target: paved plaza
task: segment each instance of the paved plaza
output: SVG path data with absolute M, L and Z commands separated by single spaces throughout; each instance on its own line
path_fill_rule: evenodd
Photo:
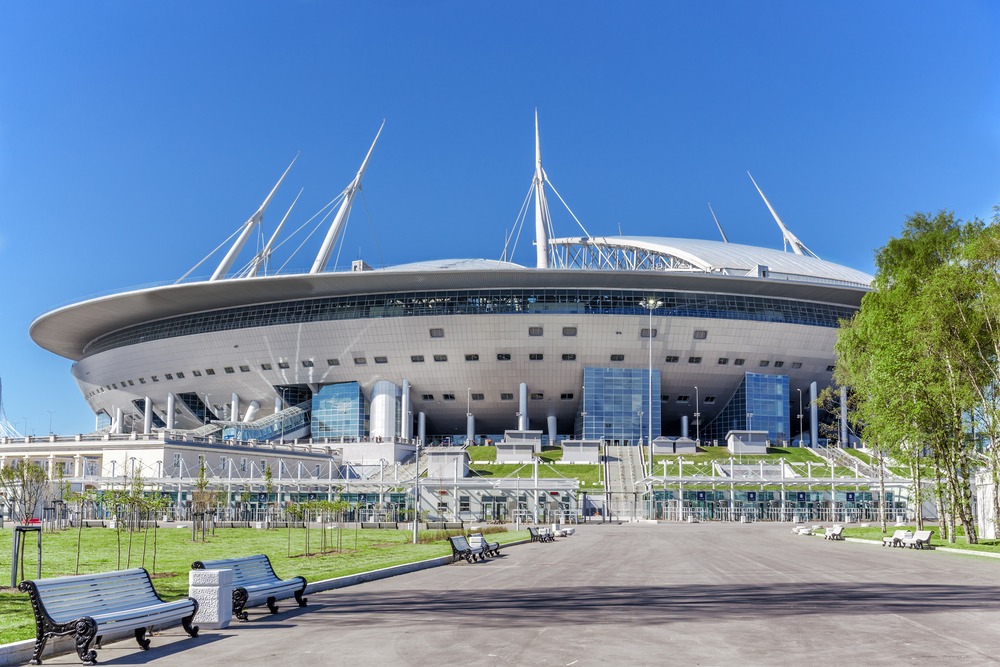
M 508 547 L 503 557 L 473 564 L 460 563 L 309 596 L 309 606 L 301 610 L 288 601 L 276 617 L 259 608 L 251 611 L 251 621 L 189 639 L 178 627 L 154 637 L 151 651 L 141 652 L 132 640 L 107 645 L 97 654 L 101 664 L 220 665 L 799 665 L 1000 664 L 1000 560 L 929 551 L 904 550 L 790 534 L 789 524 L 635 524 L 581 526 L 576 535 L 550 544 L 534 543 Z M 45 659 L 47 665 L 80 664 L 74 654 Z

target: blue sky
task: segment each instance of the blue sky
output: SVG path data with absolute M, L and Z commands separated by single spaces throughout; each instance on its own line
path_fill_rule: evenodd
M 300 187 L 305 189 L 290 225 L 297 227 L 350 182 L 383 117 L 387 122 L 346 233 L 340 266 L 360 257 L 374 265 L 438 258 L 500 256 L 505 230 L 512 227 L 533 171 L 533 110 L 539 109 L 545 170 L 590 233 L 719 238 L 706 204 L 710 200 L 731 241 L 780 248 L 781 236 L 747 176 L 750 170 L 790 229 L 822 258 L 871 272 L 873 255 L 914 211 L 953 210 L 960 218 L 989 217 L 1000 196 L 1000 4 L 970 2 L 674 2 L 241 2 L 7 2 L 0 4 L 0 277 L 3 283 L 0 365 L 5 413 L 20 431 L 70 433 L 91 430 L 94 419 L 69 375 L 70 362 L 38 348 L 27 335 L 31 320 L 53 307 L 101 293 L 177 279 L 223 241 L 253 212 L 297 151 L 302 153 L 266 219 L 268 234 Z M 320 230 L 288 266 L 307 268 L 319 245 Z M 557 235 L 580 233 L 552 198 Z M 523 239 L 514 260 L 532 265 L 534 249 Z M 194 274 L 207 276 L 218 257 Z

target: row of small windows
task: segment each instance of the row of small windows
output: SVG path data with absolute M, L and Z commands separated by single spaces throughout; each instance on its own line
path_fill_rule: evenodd
M 632 290 L 547 289 L 501 289 L 497 290 L 446 290 L 431 292 L 404 292 L 341 297 L 327 297 L 229 308 L 169 318 L 121 329 L 94 340 L 83 350 L 86 356 L 118 347 L 183 336 L 260 327 L 371 318 L 464 315 L 533 314 L 555 308 L 566 314 L 595 315 L 645 315 L 650 313 L 644 306 L 650 297 L 649 293 Z M 690 317 L 784 323 L 837 328 L 841 319 L 848 319 L 858 310 L 854 307 L 777 298 L 711 293 L 681 292 L 661 292 L 655 296 L 663 305 L 651 312 L 658 317 Z M 429 329 L 431 338 L 445 338 L 444 326 Z M 528 327 L 529 336 L 544 335 L 543 327 Z M 563 336 L 577 336 L 576 327 L 562 327 Z M 699 330 L 695 335 L 701 339 L 708 336 L 707 330 Z M 646 337 L 655 337 L 655 330 L 646 329 Z
M 675 399 L 677 403 L 686 403 L 690 402 L 690 395 L 677 395 Z M 703 400 L 703 404 L 714 404 L 716 400 L 716 396 L 705 396 Z M 669 402 L 670 396 L 665 394 L 661 396 L 661 402 Z
M 505 392 L 500 394 L 501 401 L 514 401 L 514 393 Z M 530 400 L 544 400 L 544 394 L 542 391 L 529 394 Z M 485 400 L 485 394 L 481 393 L 471 393 L 470 396 L 472 401 L 481 401 Z M 440 397 L 445 401 L 456 401 L 456 394 L 452 393 L 445 393 Z M 569 392 L 560 394 L 560 400 L 574 400 L 574 393 Z M 421 394 L 421 400 L 426 401 L 435 401 L 435 394 Z

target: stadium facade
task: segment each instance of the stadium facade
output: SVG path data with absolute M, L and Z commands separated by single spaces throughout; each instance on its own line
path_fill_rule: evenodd
M 281 181 L 246 225 L 210 279 L 128 291 L 75 303 L 39 316 L 31 325 L 31 336 L 40 346 L 73 361 L 72 375 L 103 429 L 114 433 L 149 433 L 156 430 L 189 431 L 243 441 L 311 440 L 315 442 L 402 443 L 498 439 L 507 430 L 539 430 L 548 439 L 597 439 L 612 445 L 634 444 L 661 436 L 686 436 L 720 442 L 729 430 L 765 430 L 773 441 L 817 441 L 817 417 L 809 399 L 831 382 L 838 322 L 856 312 L 872 280 L 868 274 L 817 258 L 774 216 L 789 251 L 707 240 L 624 236 L 554 237 L 536 129 L 536 163 L 534 183 L 536 266 L 526 266 L 503 260 L 445 259 L 374 269 L 357 260 L 350 271 L 331 272 L 326 269 L 373 151 L 346 189 L 309 273 L 268 275 L 267 267 L 281 224 L 266 246 L 241 269 L 232 270 L 247 238 L 260 230 L 265 211 Z

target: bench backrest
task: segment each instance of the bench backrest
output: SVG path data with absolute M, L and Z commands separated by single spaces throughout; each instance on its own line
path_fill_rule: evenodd
M 192 569 L 231 569 L 233 573 L 233 586 L 247 586 L 272 582 L 279 579 L 273 569 L 267 556 L 262 554 L 237 558 L 206 561 L 197 561 L 192 564 Z
M 903 539 L 909 536 L 909 531 L 904 529 L 905 530 L 895 530 L 892 536 L 892 540 Z
M 45 613 L 56 623 L 66 623 L 82 616 L 91 616 L 120 610 L 146 606 L 162 602 L 154 590 L 148 572 L 142 568 L 94 574 L 69 576 L 25 581 L 36 590 Z
M 452 543 L 453 548 L 457 551 L 463 552 L 472 550 L 472 547 L 464 535 L 460 535 L 456 536 L 452 536 L 449 538 Z
M 826 532 L 833 535 L 838 535 L 842 534 L 844 528 L 840 525 L 836 525 L 832 527 Z
M 913 540 L 922 542 L 930 540 L 932 535 L 933 531 L 916 531 L 913 536 Z

